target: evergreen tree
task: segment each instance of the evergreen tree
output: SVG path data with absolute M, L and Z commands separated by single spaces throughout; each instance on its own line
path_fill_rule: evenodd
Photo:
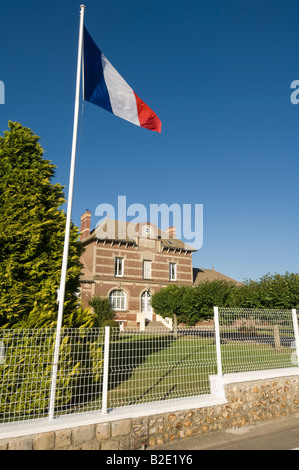
M 0 327 L 54 327 L 57 319 L 57 292 L 60 280 L 66 216 L 60 208 L 64 201 L 62 185 L 51 183 L 55 170 L 55 165 L 43 158 L 43 150 L 39 143 L 39 138 L 29 129 L 17 123 L 9 122 L 9 128 L 0 139 L 0 306 Z M 64 313 L 64 324 L 76 308 L 78 300 L 76 294 L 79 284 L 79 276 L 81 271 L 80 256 L 82 251 L 78 229 L 72 225 L 71 229 Z

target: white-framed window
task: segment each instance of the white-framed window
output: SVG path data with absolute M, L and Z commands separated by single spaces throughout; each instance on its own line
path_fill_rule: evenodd
M 113 310 L 125 310 L 126 308 L 126 295 L 124 291 L 120 290 L 114 290 L 110 293 L 109 297 L 109 301 L 110 305 Z
M 115 260 L 115 266 L 114 275 L 120 277 L 124 275 L 124 258 L 116 257 Z
M 143 278 L 146 279 L 151 279 L 151 261 L 144 260 L 143 263 Z
M 177 280 L 177 267 L 176 263 L 169 263 L 169 278 L 172 282 L 173 281 Z

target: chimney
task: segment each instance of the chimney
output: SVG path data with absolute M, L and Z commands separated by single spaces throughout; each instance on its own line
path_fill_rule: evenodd
M 89 210 L 85 210 L 87 211 L 81 216 L 81 235 L 80 239 L 82 240 L 88 237 L 90 233 L 91 216 L 91 212 Z
M 169 234 L 169 237 L 174 238 L 176 238 L 176 227 L 173 226 L 168 228 L 164 231 Z

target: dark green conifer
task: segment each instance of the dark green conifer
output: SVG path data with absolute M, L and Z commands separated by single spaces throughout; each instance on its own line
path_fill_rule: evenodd
M 55 170 L 55 165 L 43 158 L 43 150 L 36 135 L 29 129 L 18 123 L 9 122 L 9 129 L 0 140 L 0 327 L 55 327 L 58 309 L 57 300 L 57 291 L 60 281 L 66 215 L 60 207 L 65 203 L 62 185 L 51 183 Z M 64 316 L 64 323 L 77 307 L 77 294 L 81 269 L 80 256 L 82 251 L 78 229 L 72 225 L 70 236 L 69 254 Z

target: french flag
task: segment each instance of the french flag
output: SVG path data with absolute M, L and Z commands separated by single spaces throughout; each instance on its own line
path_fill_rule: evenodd
M 83 79 L 83 88 L 84 100 L 91 102 L 134 124 L 154 131 L 161 132 L 161 122 L 157 115 L 140 99 L 132 89 L 120 75 L 97 46 L 84 26 L 84 63 L 83 68 L 84 72 Z

